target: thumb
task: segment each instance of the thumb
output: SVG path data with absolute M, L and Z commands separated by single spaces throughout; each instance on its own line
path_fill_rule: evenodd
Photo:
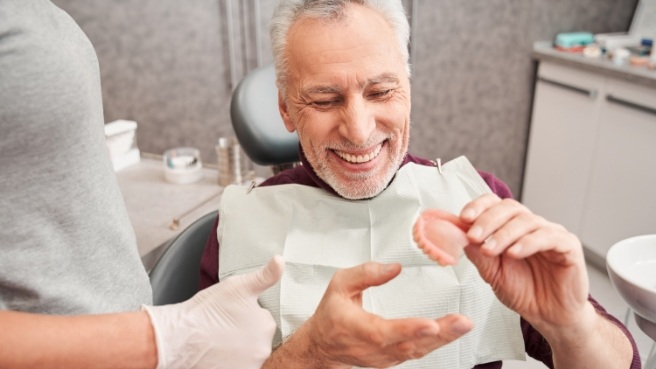
M 383 264 L 375 262 L 368 262 L 348 269 L 344 269 L 336 273 L 332 282 L 337 285 L 343 290 L 356 295 L 368 288 L 374 286 L 379 286 L 389 281 L 398 275 L 401 271 L 401 265 L 397 263 L 387 264 Z
M 472 244 L 463 249 L 468 259 L 478 268 L 478 267 L 482 267 L 484 262 L 485 256 L 482 254 L 480 245 Z
M 241 281 L 245 290 L 250 294 L 258 296 L 267 289 L 277 283 L 283 274 L 285 263 L 284 259 L 280 255 L 276 255 L 264 266 L 263 266 L 258 270 L 249 274 L 244 275 Z
M 467 257 L 478 270 L 480 275 L 487 283 L 491 283 L 492 276 L 496 274 L 495 266 L 499 261 L 501 257 L 493 257 L 487 256 L 482 253 L 480 245 L 468 245 L 464 250 Z

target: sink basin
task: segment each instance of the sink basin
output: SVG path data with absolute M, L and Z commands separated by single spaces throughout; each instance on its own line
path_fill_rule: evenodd
M 607 255 L 607 267 L 612 285 L 638 316 L 637 318 L 646 326 L 656 326 L 656 234 L 633 237 L 620 241 L 612 246 Z

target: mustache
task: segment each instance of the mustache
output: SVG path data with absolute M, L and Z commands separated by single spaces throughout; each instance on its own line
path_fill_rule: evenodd
M 324 143 L 320 147 L 320 149 L 325 150 L 349 151 L 353 151 L 366 149 L 374 147 L 384 143 L 385 141 L 390 142 L 394 142 L 395 135 L 391 134 L 385 134 L 381 135 L 377 135 L 369 139 L 366 143 L 359 145 L 352 142 L 346 139 L 335 142 Z

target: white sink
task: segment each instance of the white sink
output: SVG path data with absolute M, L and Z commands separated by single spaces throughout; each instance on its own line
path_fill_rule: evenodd
M 629 238 L 621 241 L 612 246 L 607 255 L 607 267 L 611 281 L 614 287 L 633 310 L 643 330 L 655 339 L 652 335 L 656 336 L 656 234 Z

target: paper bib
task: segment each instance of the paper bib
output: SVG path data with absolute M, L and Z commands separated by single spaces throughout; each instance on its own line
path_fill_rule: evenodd
M 366 290 L 363 296 L 363 309 L 386 318 L 402 318 L 413 317 L 436 318 L 452 313 L 464 314 L 474 321 L 474 329 L 462 338 L 438 349 L 421 359 L 408 361 L 394 368 L 437 369 L 470 369 L 476 364 L 509 359 L 524 360 L 525 356 L 519 316 L 499 302 L 488 284 L 481 279 L 477 270 L 465 256 L 455 266 L 441 267 L 426 257 L 413 241 L 412 226 L 423 209 L 438 208 L 458 214 L 465 204 L 491 190 L 465 157 L 460 157 L 442 166 L 442 174 L 436 168 L 409 163 L 402 167 L 388 187 L 374 199 L 354 201 L 334 196 L 318 188 L 293 184 L 256 188 L 249 192 L 245 187 L 228 186 L 222 195 L 218 233 L 220 252 L 219 279 L 255 270 L 266 263 L 275 254 L 282 255 L 286 261 L 286 268 L 280 283 L 265 292 L 259 299 L 260 304 L 271 312 L 278 325 L 274 345 L 289 335 L 314 313 L 334 272 L 340 268 L 348 268 L 369 261 L 386 263 L 397 262 L 403 265 L 402 274 L 386 284 Z

